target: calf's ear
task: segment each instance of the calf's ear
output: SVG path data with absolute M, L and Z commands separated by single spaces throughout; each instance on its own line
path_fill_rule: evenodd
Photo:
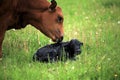
M 57 2 L 54 0 L 52 0 L 51 3 L 51 5 L 49 7 L 49 11 L 53 12 L 57 9 L 55 9 L 57 5 Z

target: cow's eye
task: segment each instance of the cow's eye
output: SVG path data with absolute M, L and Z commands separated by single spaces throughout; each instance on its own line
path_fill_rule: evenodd
M 57 18 L 57 22 L 60 23 L 64 22 L 63 21 L 63 17 L 59 16 Z

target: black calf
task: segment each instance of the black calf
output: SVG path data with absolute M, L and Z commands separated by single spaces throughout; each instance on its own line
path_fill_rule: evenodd
M 38 50 L 34 55 L 33 57 L 33 61 L 50 62 L 61 60 L 74 59 L 75 59 L 75 56 L 81 53 L 81 49 L 80 49 L 83 44 L 83 43 L 77 40 L 78 39 L 73 39 L 69 42 L 65 42 L 57 43 L 49 45 L 46 46 L 39 49 Z

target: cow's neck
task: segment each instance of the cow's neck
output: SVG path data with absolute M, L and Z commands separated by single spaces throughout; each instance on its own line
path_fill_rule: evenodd
M 13 25 L 15 29 L 23 28 L 28 24 L 30 23 L 28 22 L 27 22 L 29 18 L 28 17 L 26 21 L 26 17 L 23 17 L 26 15 L 30 13 L 30 11 L 34 11 L 34 10 L 42 12 L 41 13 L 47 10 L 50 5 L 50 3 L 46 0 L 28 0 L 26 4 L 26 0 L 18 0 L 17 2 L 17 6 L 15 8 L 15 14 L 17 15 L 18 21 L 17 22 L 19 23 L 16 23 Z
M 7 21 L 6 24 L 9 24 L 7 30 L 8 28 L 8 30 L 13 28 L 18 29 L 23 28 L 28 24 L 30 23 L 26 22 L 26 21 L 28 21 L 23 19 L 24 14 L 26 14 L 30 12 L 28 11 L 37 10 L 41 12 L 41 13 L 47 9 L 49 9 L 47 8 L 51 5 L 50 4 L 47 0 L 27 0 L 27 3 L 26 0 L 3 0 L 3 2 L 2 7 L 0 4 L 0 17 L 1 19 L 0 20 L 0 22 L 2 22 L 5 21 L 3 22 Z M 7 14 L 7 13 L 9 14 L 7 20 L 5 20 L 4 19 L 7 19 L 2 16 L 8 15 Z M 5 5 L 3 4 L 8 3 Z M 2 18 L 1 17 L 3 17 L 3 19 Z M 3 20 L 3 21 L 1 21 L 2 20 Z
M 47 0 L 27 0 L 27 3 L 26 0 L 18 0 L 17 4 L 17 8 L 16 8 L 18 12 L 28 12 L 28 11 L 33 9 L 34 10 L 44 11 L 44 10 L 48 9 L 48 8 L 50 4 Z

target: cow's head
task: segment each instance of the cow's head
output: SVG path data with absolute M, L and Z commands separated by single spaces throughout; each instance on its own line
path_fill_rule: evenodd
M 38 1 L 41 3 L 40 1 L 44 1 L 43 2 L 42 4 L 38 4 L 37 5 L 37 0 L 32 0 L 35 1 L 36 1 L 36 4 L 34 3 L 30 5 L 27 5 L 31 7 L 31 9 L 29 9 L 29 11 L 26 16 L 25 15 L 27 22 L 28 20 L 28 23 L 34 26 L 44 34 L 50 38 L 55 42 L 61 42 L 63 39 L 64 32 L 63 29 L 63 18 L 64 20 L 61 8 L 57 6 L 57 4 L 55 0 L 52 0 L 50 5 L 49 1 L 48 3 L 47 0 L 40 0 Z M 42 8 L 43 6 L 41 5 L 47 6 L 47 8 Z M 46 3 L 44 2 L 46 1 Z
M 63 40 L 64 31 L 63 30 L 63 20 L 64 20 L 61 8 L 60 7 L 56 7 L 57 5 L 57 3 L 53 0 L 52 2 L 51 0 L 51 4 L 48 9 L 49 10 L 47 10 L 44 12 L 43 13 L 41 19 L 42 17 L 42 26 L 44 27 L 39 27 L 42 32 L 49 37 L 54 41 L 55 41 L 59 42 Z

